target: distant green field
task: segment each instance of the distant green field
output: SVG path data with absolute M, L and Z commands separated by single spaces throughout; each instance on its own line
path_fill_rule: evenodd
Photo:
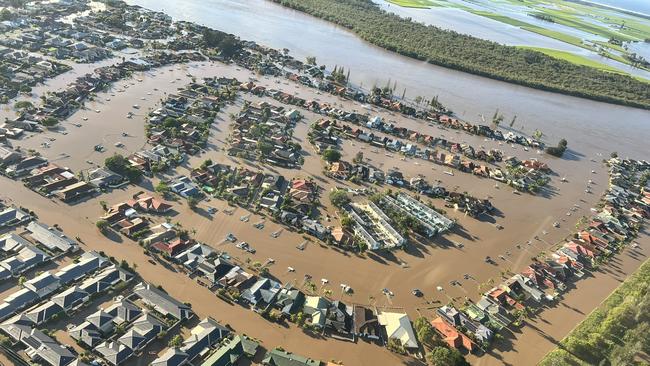
M 499 14 L 491 12 L 470 9 L 469 11 L 474 14 L 492 19 L 504 23 L 512 25 L 531 32 L 535 33 L 583 48 L 590 49 L 592 48 L 584 44 L 580 38 L 556 31 L 548 29 Z
M 541 52 L 553 57 L 571 62 L 575 64 L 596 68 L 605 71 L 619 73 L 625 73 L 615 68 L 610 66 L 590 59 L 585 57 L 573 54 L 569 52 L 552 49 L 536 47 L 532 47 L 522 46 L 521 48 L 529 49 Z
M 650 37 L 650 22 L 631 16 L 623 17 L 604 9 L 576 3 L 568 3 L 562 0 L 491 0 L 495 4 L 501 3 L 519 6 L 527 6 L 530 10 L 529 15 L 543 15 L 553 20 L 554 23 L 607 39 L 612 38 L 623 41 L 637 41 Z M 583 40 L 581 37 L 558 30 L 549 23 L 549 27 L 539 24 L 534 24 L 531 17 L 531 22 L 519 20 L 492 10 L 481 10 L 459 3 L 440 0 L 386 0 L 399 6 L 415 8 L 430 8 L 434 6 L 456 8 L 483 17 L 487 18 L 588 50 L 624 64 L 631 65 L 630 61 L 617 53 L 625 54 L 629 52 L 622 47 L 605 41 L 587 38 Z M 591 66 L 605 71 L 625 73 L 615 68 L 571 53 L 542 48 L 528 47 L 557 58 L 563 59 L 579 65 Z M 638 79 L 647 82 L 643 77 Z M 473 0 L 464 0 L 471 3 Z
M 416 8 L 420 8 L 427 9 L 434 6 L 438 6 L 440 5 L 435 2 L 430 0 L 386 0 L 389 2 L 399 6 L 405 7 Z

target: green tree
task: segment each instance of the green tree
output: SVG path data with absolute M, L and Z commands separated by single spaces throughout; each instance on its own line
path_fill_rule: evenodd
M 430 352 L 426 354 L 426 359 L 430 366 L 460 366 L 469 365 L 465 360 L 462 354 L 458 350 L 445 347 L 441 346 L 438 346 L 433 348 Z
M 103 233 L 105 233 L 107 229 L 109 224 L 108 223 L 106 220 L 98 220 L 96 223 L 96 227 Z
M 49 116 L 47 117 L 41 121 L 41 124 L 46 127 L 51 127 L 56 126 L 59 122 L 59 120 L 58 119 L 54 117 Z
M 168 184 L 164 182 L 160 181 L 155 187 L 155 191 L 165 196 L 170 192 L 170 188 Z
M 169 340 L 168 345 L 168 347 L 172 348 L 176 348 L 180 347 L 183 343 L 183 338 L 179 335 L 177 334 Z
M 268 156 L 273 150 L 273 146 L 271 143 L 261 140 L 257 142 L 257 147 L 260 152 L 263 156 Z
M 330 192 L 329 198 L 332 204 L 337 207 L 342 207 L 347 204 L 351 201 L 348 195 L 345 191 L 341 190 L 335 190 Z
M 323 159 L 330 163 L 339 161 L 341 157 L 341 153 L 339 151 L 329 148 L 327 148 L 323 153 Z
M 190 209 L 194 210 L 197 206 L 199 201 L 198 198 L 194 197 L 195 196 L 191 196 L 187 198 L 187 202 Z
M 34 106 L 31 102 L 27 101 L 19 101 L 14 104 L 14 108 L 17 109 L 21 110 L 24 109 L 30 109 L 34 108 Z
M 420 342 L 429 347 L 433 347 L 435 339 L 436 334 L 433 328 L 429 322 L 425 317 L 420 317 L 415 320 L 414 325 L 416 332 L 418 338 Z

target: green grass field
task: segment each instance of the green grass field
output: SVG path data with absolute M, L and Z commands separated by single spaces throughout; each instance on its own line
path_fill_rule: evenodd
M 626 17 L 626 26 L 621 29 L 617 25 L 621 24 L 622 18 L 609 13 L 605 10 L 580 4 L 568 3 L 558 0 L 546 0 L 554 5 L 556 9 L 538 6 L 542 3 L 538 0 L 494 0 L 513 5 L 526 6 L 531 9 L 530 14 L 543 14 L 553 19 L 555 23 L 608 39 L 613 38 L 625 41 L 633 41 L 650 37 L 650 25 L 640 19 Z M 415 8 L 430 8 L 435 6 L 452 7 L 506 24 L 591 51 L 595 53 L 600 50 L 593 43 L 605 48 L 601 55 L 630 66 L 631 62 L 624 57 L 606 50 L 617 51 L 624 54 L 628 52 L 620 46 L 614 45 L 604 41 L 595 40 L 586 42 L 580 37 L 516 19 L 492 11 L 478 10 L 458 3 L 442 2 L 435 0 L 386 0 L 399 6 Z M 551 56 L 563 59 L 580 65 L 591 66 L 605 71 L 625 73 L 615 68 L 568 52 L 540 48 L 536 50 Z M 583 18 L 587 15 L 610 26 L 594 24 Z M 648 81 L 642 77 L 640 80 Z M 527 47 L 533 49 L 536 47 Z
M 417 8 L 426 9 L 430 8 L 434 6 L 439 6 L 439 4 L 434 1 L 428 0 L 386 0 L 389 2 L 396 5 L 404 7 Z
M 596 68 L 605 71 L 619 73 L 623 74 L 625 73 L 615 68 L 610 66 L 569 52 L 552 49 L 536 47 L 529 47 L 523 46 L 519 48 L 524 48 L 533 50 L 541 52 L 550 56 L 556 58 L 571 62 L 575 64 Z
M 548 29 L 499 14 L 490 12 L 470 9 L 469 11 L 474 14 L 492 19 L 504 23 L 512 25 L 531 32 L 535 33 L 583 48 L 593 50 L 592 48 L 584 44 L 580 38 L 556 31 Z

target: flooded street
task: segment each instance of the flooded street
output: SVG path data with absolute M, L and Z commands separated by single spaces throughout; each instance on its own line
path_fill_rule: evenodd
M 239 207 L 229 216 L 226 202 L 214 199 L 200 204 L 198 212 L 190 210 L 183 199 L 171 202 L 177 214 L 170 219 L 196 231 L 196 239 L 228 253 L 241 262 L 275 260 L 270 272 L 284 283 L 300 284 L 305 274 L 330 280 L 334 298 L 340 296 L 345 301 L 403 308 L 412 317 L 433 315 L 432 305 L 425 301 L 444 303 L 447 295 L 461 299 L 465 297 L 476 300 L 479 296 L 478 284 L 497 278 L 504 269 L 519 270 L 536 254 L 569 235 L 577 218 L 588 213 L 607 185 L 606 171 L 595 155 L 564 159 L 544 158 L 556 173 L 547 196 L 514 195 L 509 187 L 496 187 L 493 181 L 462 173 L 451 176 L 442 173 L 444 168 L 430 163 L 374 150 L 358 142 L 343 141 L 343 158 L 350 161 L 360 150 L 369 164 L 386 169 L 396 166 L 408 177 L 420 174 L 430 181 L 440 180 L 444 187 L 467 192 L 477 197 L 491 196 L 499 214 L 477 220 L 447 208 L 447 215 L 458 220 L 457 229 L 431 240 L 416 240 L 403 251 L 357 255 L 312 242 L 302 252 L 295 248 L 305 239 L 262 216 L 251 215 L 247 224 L 239 218 L 250 213 Z M 138 270 L 146 280 L 161 284 L 177 298 L 192 302 L 200 316 L 210 315 L 273 346 L 277 345 L 296 350 L 309 348 L 309 356 L 322 359 L 339 358 L 349 365 L 379 364 L 388 353 L 361 342 L 355 345 L 330 339 L 313 339 L 297 329 L 286 329 L 262 320 L 253 312 L 224 303 L 185 275 L 148 263 L 137 243 L 125 238 L 112 240 L 99 234 L 94 223 L 102 213 L 96 199 L 70 206 L 41 197 L 18 182 L 7 181 L 2 195 L 36 211 L 44 222 L 61 225 L 63 229 L 82 237 L 87 247 L 138 263 Z M 81 171 L 117 152 L 126 155 L 142 148 L 146 143 L 143 133 L 146 113 L 157 106 L 159 99 L 190 82 L 190 76 L 225 76 L 246 80 L 254 75 L 247 70 L 218 63 L 207 62 L 161 67 L 115 83 L 63 123 L 66 133 L 46 132 L 15 142 L 23 149 L 37 148 L 42 140 L 55 138 L 42 153 L 57 164 Z M 227 156 L 221 150 L 229 133 L 230 114 L 239 112 L 244 100 L 282 105 L 271 99 L 242 94 L 235 104 L 227 107 L 215 119 L 209 141 L 210 149 L 188 161 L 164 178 L 186 173 L 208 158 L 217 162 L 295 177 L 314 178 L 322 190 L 321 201 L 329 214 L 336 214 L 326 197 L 332 188 L 351 184 L 322 177 L 323 164 L 306 140 L 309 125 L 323 116 L 302 110 L 305 117 L 295 128 L 294 139 L 306 149 L 305 163 L 301 171 L 269 167 Z M 582 318 L 573 308 L 590 311 L 618 282 L 597 279 L 609 273 L 605 272 L 578 284 L 585 290 L 569 292 L 568 301 L 544 312 L 536 327 L 559 339 Z M 377 115 L 409 128 L 455 141 L 501 149 L 521 159 L 535 157 L 536 153 L 452 130 L 443 130 L 421 121 L 384 111 L 372 111 Z M 481 357 L 480 364 L 500 364 L 501 359 L 513 361 L 524 355 L 537 359 L 554 346 L 550 340 L 530 346 L 531 337 L 518 335 L 511 345 L 518 351 L 498 350 L 494 357 Z M 360 104 L 265 76 L 258 84 L 292 93 L 298 92 L 302 97 L 340 105 L 347 110 L 363 110 Z M 114 204 L 130 199 L 136 192 L 156 186 L 158 178 L 101 195 L 98 199 Z M 258 251 L 248 255 L 223 241 L 228 232 L 249 243 Z M 620 279 L 641 262 L 628 260 L 616 270 Z M 497 257 L 507 252 L 512 252 L 497 266 L 484 263 L 485 256 Z M 354 295 L 338 294 L 339 283 L 346 283 L 354 289 Z M 594 194 L 583 192 L 588 177 L 594 181 Z M 381 288 L 390 288 L 396 295 L 389 300 L 381 294 Z M 563 327 L 551 327 L 545 320 L 562 319 Z M 140 106 L 132 119 L 125 116 L 135 103 Z M 412 288 L 420 288 L 425 295 L 422 299 L 411 295 Z M 93 146 L 100 143 L 107 148 L 105 153 L 94 152 Z M 263 221 L 266 227 L 258 231 L 251 225 Z M 555 220 L 563 222 L 561 228 L 553 229 L 551 225 Z M 449 286 L 451 280 L 461 280 L 461 287 Z M 564 219 L 575 203 L 581 207 Z M 207 213 L 207 207 L 219 209 L 213 216 Z M 515 246 L 528 241 L 533 243 L 518 250 Z M 643 237 L 644 250 L 650 250 L 647 237 Z M 434 291 L 436 286 L 445 287 L 445 294 Z M 443 200 L 432 200 L 436 206 L 443 207 Z M 391 353 L 392 365 L 401 362 Z M 281 232 L 277 240 L 270 237 L 273 232 Z M 462 280 L 467 272 L 474 280 Z M 533 328 L 525 327 L 523 333 L 534 332 Z M 561 183 L 558 177 L 566 177 L 569 182 Z M 495 229 L 497 223 L 503 225 L 503 230 Z M 369 352 L 378 358 L 363 356 Z M 113 146 L 118 140 L 124 147 Z

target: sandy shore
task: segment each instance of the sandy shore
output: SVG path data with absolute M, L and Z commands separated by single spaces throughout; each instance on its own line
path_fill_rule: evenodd
M 568 158 L 558 159 L 476 137 L 461 132 L 441 130 L 423 122 L 384 112 L 371 112 L 424 133 L 487 148 L 499 148 L 521 159 L 538 157 L 556 172 L 547 194 L 536 196 L 512 194 L 512 189 L 494 181 L 458 172 L 453 176 L 443 175 L 443 168 L 427 162 L 386 156 L 384 152 L 373 153 L 371 148 L 344 140 L 343 159 L 350 161 L 361 150 L 372 165 L 386 169 L 397 166 L 408 176 L 421 174 L 431 181 L 440 179 L 445 187 L 481 197 L 490 196 L 499 214 L 477 220 L 449 210 L 448 216 L 458 219 L 458 229 L 430 241 L 410 243 L 405 250 L 384 254 L 355 255 L 317 244 L 309 244 L 303 252 L 295 247 L 304 240 L 300 235 L 285 230 L 277 240 L 269 235 L 281 227 L 268 221 L 263 231 L 251 227 L 262 217 L 252 216 L 247 224 L 238 219 L 247 212 L 238 208 L 231 217 L 222 213 L 227 203 L 217 200 L 201 203 L 199 207 L 213 206 L 221 210 L 213 217 L 202 210 L 190 211 L 184 203 L 173 203 L 178 214 L 171 219 L 197 231 L 195 238 L 243 260 L 247 257 L 262 262 L 269 258 L 276 260 L 270 272 L 282 281 L 300 285 L 304 274 L 308 273 L 316 279 L 327 278 L 335 297 L 343 296 L 343 301 L 402 307 L 414 318 L 419 315 L 432 316 L 434 310 L 425 301 L 448 302 L 447 297 L 478 299 L 477 285 L 492 279 L 499 281 L 501 270 L 521 270 L 532 257 L 573 232 L 575 222 L 592 207 L 606 187 L 607 173 L 596 153 L 610 153 L 593 146 L 576 146 Z M 125 238 L 112 241 L 97 233 L 94 223 L 101 214 L 99 199 L 111 204 L 123 201 L 142 189 L 151 189 L 159 180 L 145 181 L 139 186 L 130 186 L 72 206 L 46 199 L 24 187 L 21 183 L 2 178 L 2 196 L 36 211 L 43 222 L 60 225 L 69 236 L 81 236 L 87 249 L 104 250 L 107 254 L 139 264 L 138 271 L 146 280 L 161 284 L 177 299 L 191 302 L 200 317 L 209 315 L 232 326 L 238 331 L 263 340 L 266 347 L 278 346 L 322 360 L 342 360 L 347 365 L 399 364 L 403 361 L 386 350 L 360 342 L 356 345 L 331 339 L 317 339 L 297 329 L 267 322 L 251 311 L 225 303 L 184 275 L 149 263 L 138 244 Z M 132 79 L 119 82 L 62 124 L 65 135 L 59 132 L 45 132 L 14 141 L 14 145 L 38 150 L 53 162 L 77 171 L 90 168 L 88 161 L 100 163 L 114 152 L 125 154 L 144 148 L 144 115 L 164 96 L 189 82 L 188 72 L 198 77 L 234 76 L 243 81 L 255 76 L 233 66 L 205 62 L 165 68 L 135 75 Z M 534 364 L 563 336 L 616 287 L 620 280 L 640 265 L 642 253 L 635 259 L 627 253 L 592 277 L 579 283 L 556 308 L 546 310 L 511 343 L 512 349 L 495 350 L 494 355 L 474 360 L 477 364 Z M 241 99 L 218 115 L 213 127 L 208 152 L 192 158 L 173 175 L 187 173 L 205 159 L 232 164 L 244 164 L 253 169 L 278 172 L 286 177 L 313 177 L 323 189 L 324 212 L 334 214 L 326 194 L 333 186 L 353 185 L 322 177 L 323 164 L 305 139 L 309 124 L 322 116 L 301 110 L 306 117 L 297 125 L 294 136 L 308 154 L 302 170 L 267 168 L 228 157 L 220 151 L 228 134 L 229 114 L 240 110 Z M 362 105 L 291 84 L 261 77 L 260 84 L 292 93 L 299 92 L 301 96 L 343 105 L 344 109 L 362 111 Z M 223 244 L 224 236 L 230 232 L 250 243 L 257 251 L 255 255 L 244 254 L 231 244 Z M 485 256 L 497 257 L 507 251 L 512 253 L 496 266 L 484 263 Z M 355 290 L 352 296 L 339 294 L 339 283 L 346 283 Z M 396 294 L 390 301 L 381 295 L 381 288 L 388 288 Z M 244 99 L 281 104 L 271 99 L 242 95 Z M 584 192 L 588 178 L 594 180 L 593 195 Z M 413 287 L 424 291 L 424 299 L 410 295 Z M 108 150 L 102 154 L 92 150 L 95 144 L 102 144 Z M 48 138 L 56 138 L 47 150 L 39 145 Z M 646 235 L 640 241 L 646 249 L 650 241 Z M 477 281 L 461 279 L 465 273 L 471 274 Z M 451 280 L 461 281 L 462 287 L 449 286 Z M 575 203 L 581 209 L 566 216 Z M 562 222 L 559 230 L 552 227 L 553 221 Z M 132 119 L 125 118 L 128 111 L 137 113 Z M 287 273 L 286 266 L 295 267 L 296 273 Z M 443 286 L 444 293 L 435 292 L 435 286 Z M 463 243 L 465 248 L 458 249 L 452 243 Z M 123 142 L 124 148 L 114 147 L 115 142 Z M 495 223 L 503 225 L 504 230 L 496 230 Z M 140 110 L 133 110 L 132 104 L 140 104 Z M 560 183 L 560 177 L 567 177 L 568 183 Z M 443 201 L 433 200 L 441 208 Z

